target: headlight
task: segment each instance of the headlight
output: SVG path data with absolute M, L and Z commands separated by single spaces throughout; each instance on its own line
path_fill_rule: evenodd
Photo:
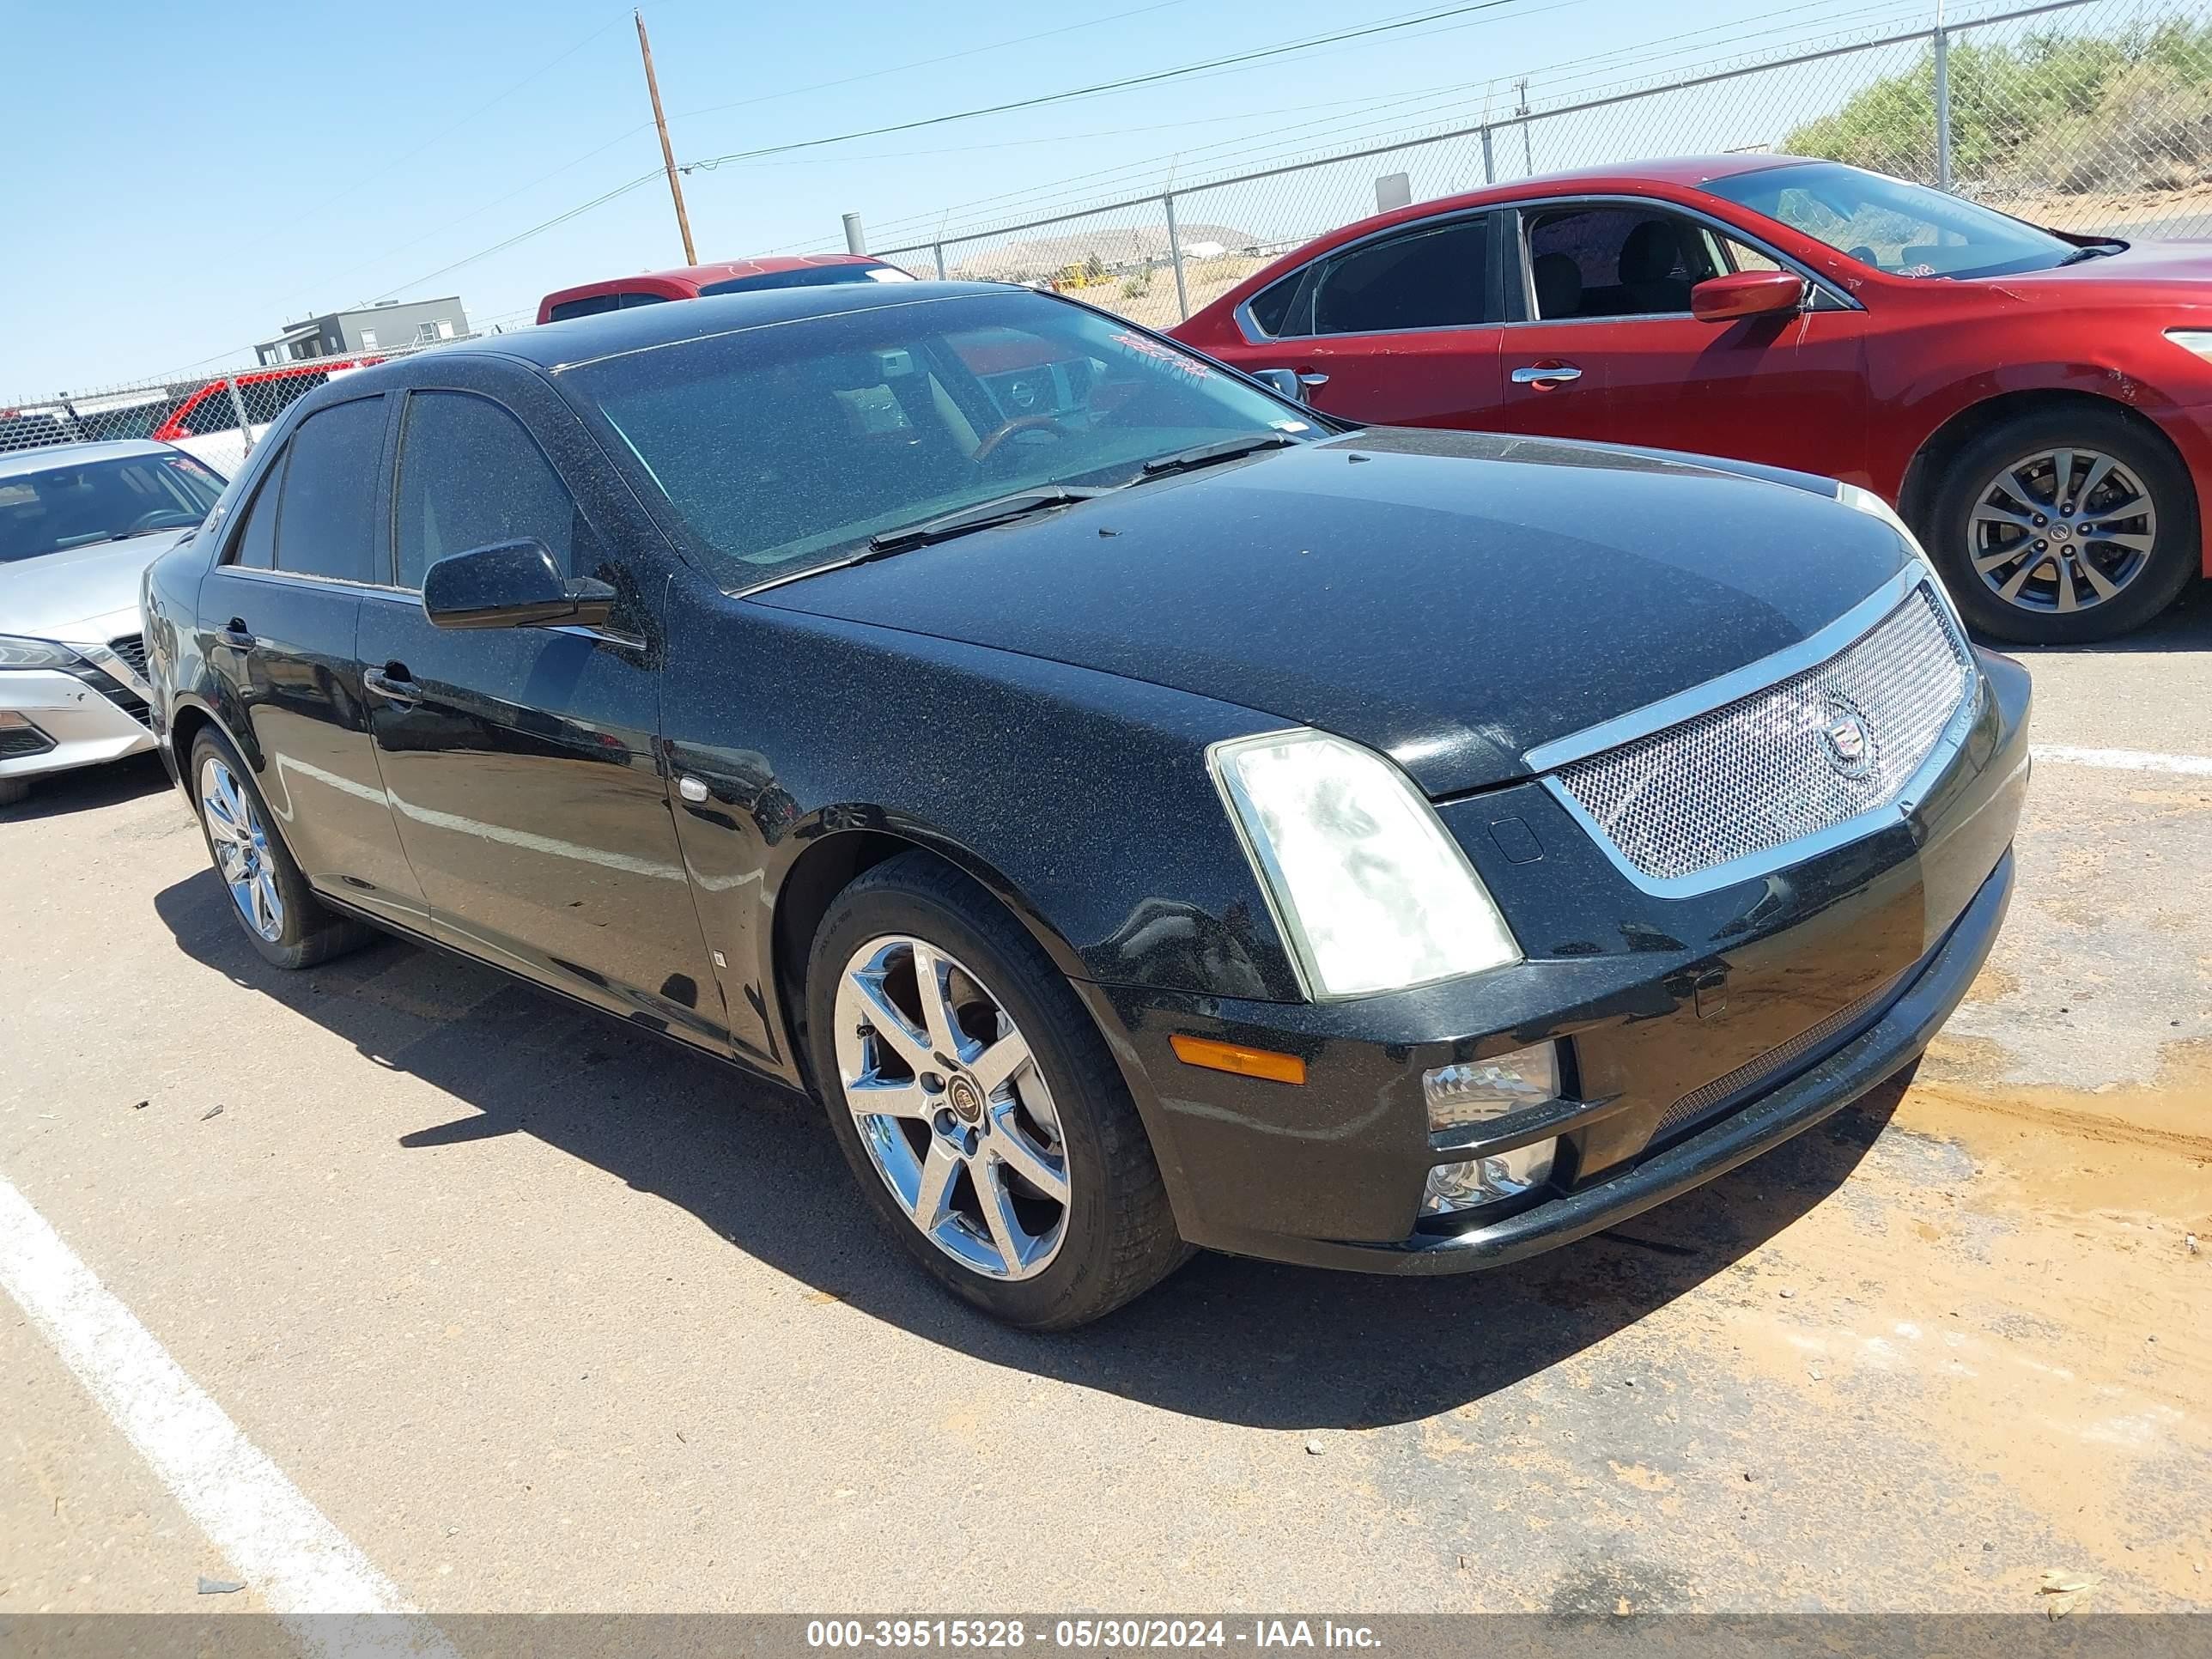
M 1364 748 L 1317 732 L 1299 729 L 1215 744 L 1207 757 L 1275 916 L 1296 957 L 1309 996 L 1340 998 L 1412 987 L 1518 962 L 1522 953 L 1488 893 L 1424 797 L 1395 765 Z
M 2170 329 L 2166 331 L 2166 337 L 2201 359 L 2212 362 L 2212 331 L 2191 329 Z
M 0 635 L 0 670 L 65 668 L 79 661 L 78 654 L 59 643 L 34 638 Z

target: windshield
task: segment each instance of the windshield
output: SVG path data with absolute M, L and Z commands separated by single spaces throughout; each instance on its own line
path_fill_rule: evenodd
M 2074 244 L 2029 224 L 1941 191 L 1836 163 L 1815 162 L 1776 167 L 1709 181 L 1702 188 L 1717 196 L 1766 215 L 1863 263 L 1891 274 L 1909 276 L 1979 277 L 2048 269 L 2079 251 Z
M 146 453 L 0 475 L 0 563 L 20 562 L 75 548 L 159 531 L 193 527 L 202 521 L 224 489 L 219 476 L 185 454 Z
M 1052 484 L 1109 489 L 1143 477 L 1146 461 L 1241 434 L 1321 434 L 1296 410 L 1190 352 L 1067 302 L 1014 289 L 826 315 L 637 350 L 563 371 L 562 380 L 637 459 L 705 550 L 721 562 L 716 578 L 738 589 L 844 557 L 878 534 L 1019 491 Z

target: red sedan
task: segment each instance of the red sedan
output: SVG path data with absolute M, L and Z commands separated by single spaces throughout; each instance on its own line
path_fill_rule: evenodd
M 2191 244 L 2145 245 L 2048 231 L 1943 193 L 1832 162 L 1764 155 L 1694 159 L 1533 179 L 1425 203 L 1347 226 L 1275 261 L 1173 331 L 1211 356 L 1298 387 L 1317 409 L 1358 421 L 1511 431 L 1715 453 L 1828 475 L 1873 489 L 1897 507 L 1942 568 L 1969 622 L 1998 638 L 2056 644 L 2110 637 L 2141 624 L 2211 567 L 2198 498 L 2212 471 L 2212 252 Z
M 647 305 L 767 288 L 831 285 L 847 283 L 912 281 L 908 273 L 865 255 L 822 254 L 792 256 L 762 256 L 596 281 L 552 292 L 542 298 L 536 319 L 540 325 Z

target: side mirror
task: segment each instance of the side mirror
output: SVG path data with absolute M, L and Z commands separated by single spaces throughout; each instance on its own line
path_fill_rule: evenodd
M 1302 404 L 1308 402 L 1305 387 L 1297 374 L 1289 368 L 1273 368 L 1250 371 L 1254 377 L 1287 399 Z
M 487 545 L 441 558 L 424 574 L 422 604 L 428 620 L 441 629 L 511 628 L 557 623 L 601 626 L 608 620 L 617 595 L 610 584 L 590 578 L 564 579 L 548 547 L 533 538 Z
M 1702 322 L 1718 323 L 1749 317 L 1790 313 L 1804 309 L 1808 299 L 1808 285 L 1803 278 L 1788 270 L 1735 272 L 1698 283 L 1690 292 L 1692 315 Z

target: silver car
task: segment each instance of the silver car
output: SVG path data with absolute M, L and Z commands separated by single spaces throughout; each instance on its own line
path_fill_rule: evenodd
M 197 459 L 165 443 L 137 441 L 58 446 L 0 455 L 0 805 L 22 799 L 33 776 L 152 750 L 137 596 L 146 565 L 198 527 L 223 488 L 223 478 Z

